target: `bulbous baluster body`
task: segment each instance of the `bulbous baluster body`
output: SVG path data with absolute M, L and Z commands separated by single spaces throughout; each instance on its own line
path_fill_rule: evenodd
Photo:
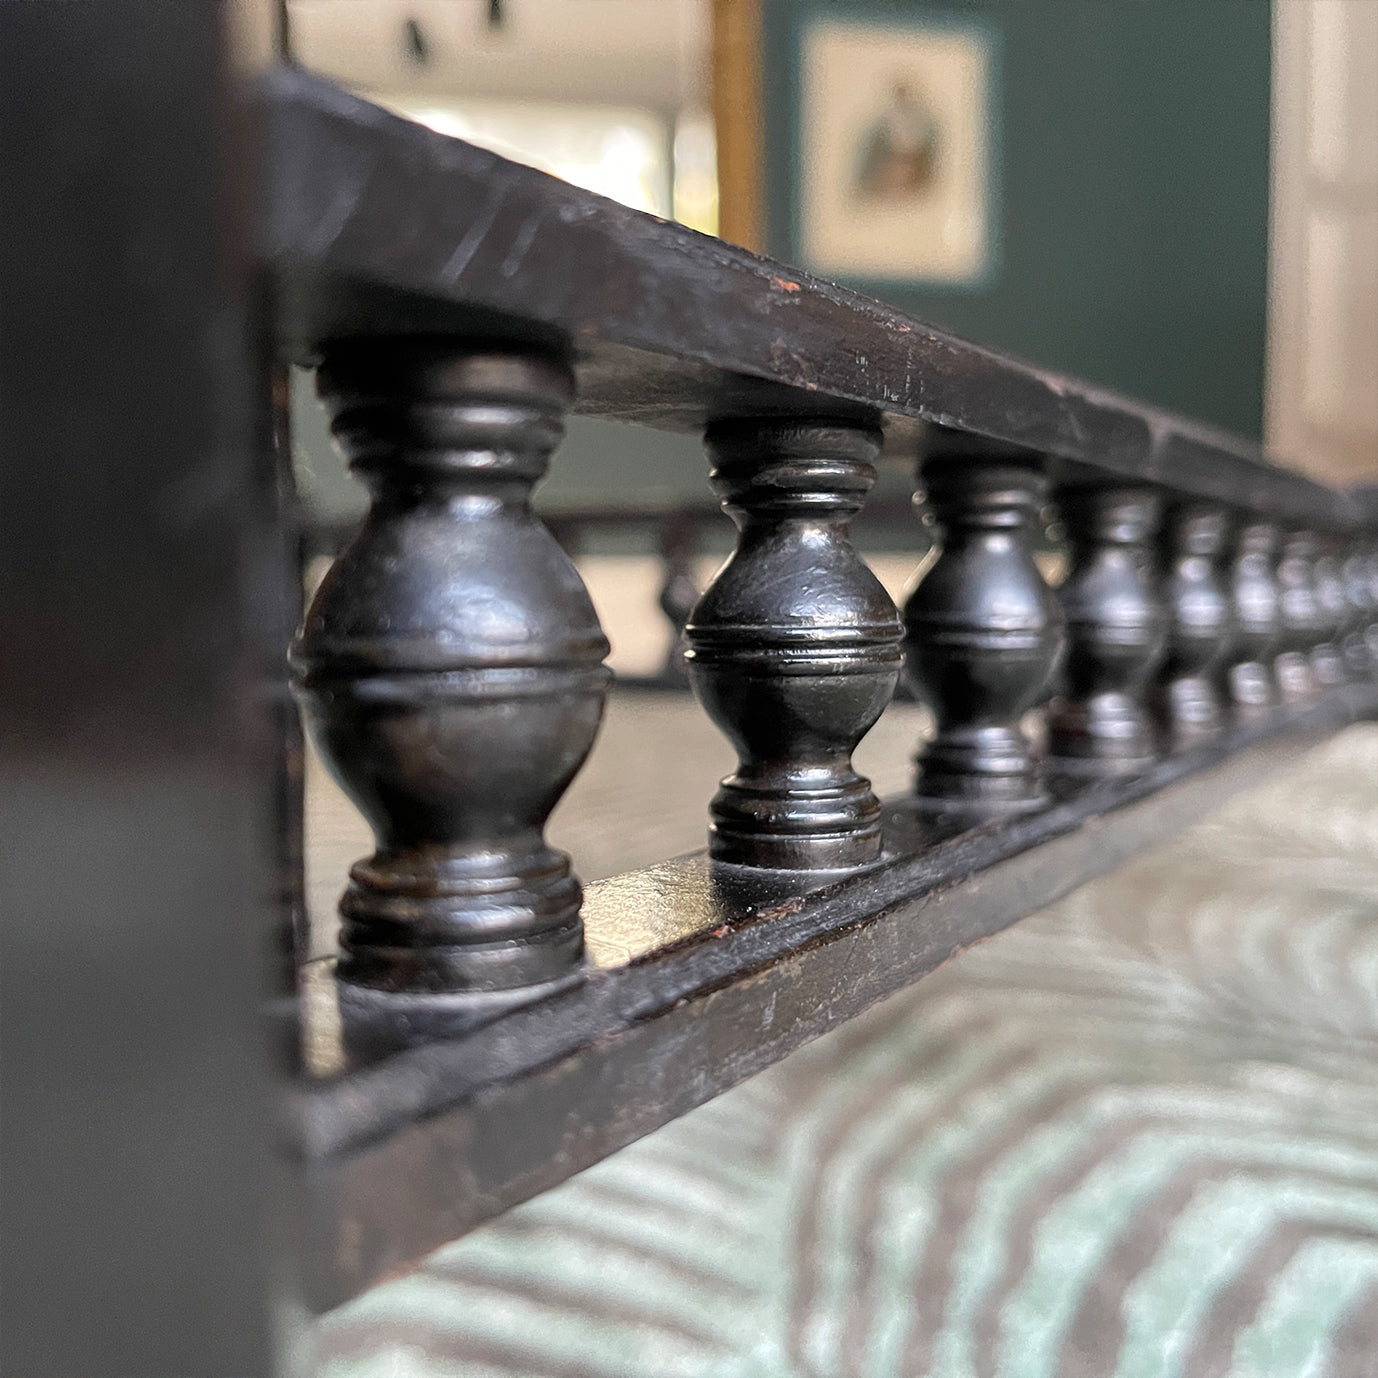
M 1281 697 L 1286 703 L 1302 702 L 1315 692 L 1317 685 L 1310 652 L 1323 635 L 1323 620 L 1316 593 L 1314 563 L 1317 553 L 1317 539 L 1314 531 L 1293 529 L 1284 536 L 1278 571 L 1282 632 L 1279 653 L 1275 660 L 1275 671 Z
M 1273 671 L 1273 658 L 1281 646 L 1281 594 L 1276 568 L 1282 530 L 1272 522 L 1250 520 L 1241 526 L 1236 541 L 1236 553 L 1230 580 L 1235 629 L 1234 662 L 1226 674 L 1230 695 L 1237 709 L 1245 715 L 1261 713 L 1276 705 L 1279 693 Z
M 1065 642 L 1061 609 L 1031 556 L 1031 534 L 1046 499 L 1047 485 L 1036 457 L 979 438 L 947 433 L 935 441 L 921 473 L 929 501 L 943 531 L 941 554 L 920 579 L 905 606 L 907 676 L 935 713 L 938 734 L 918 754 L 917 792 L 926 802 L 977 813 L 1037 807 L 1048 800 L 1040 766 L 1021 727 L 1022 716 L 1044 697 Z
M 1060 493 L 1060 506 L 1072 551 L 1071 569 L 1058 595 L 1067 623 L 1069 645 L 1064 693 L 1049 709 L 1051 763 L 1060 771 L 1072 775 L 1131 772 L 1149 766 L 1156 757 L 1156 732 L 1145 704 L 1146 690 L 1165 649 L 1168 622 L 1150 549 L 1161 510 L 1157 491 L 1142 486 L 1090 485 L 1068 487 Z
M 1228 533 L 1228 514 L 1221 505 L 1209 503 L 1185 503 L 1170 511 L 1165 527 L 1165 573 L 1162 587 L 1169 614 L 1168 651 L 1159 683 L 1158 706 L 1173 745 L 1184 746 L 1219 733 L 1224 720 L 1217 681 L 1233 644 L 1234 615 L 1220 564 Z
M 304 715 L 321 755 L 375 830 L 377 853 L 354 867 L 341 907 L 344 980 L 392 990 L 439 992 L 505 988 L 545 980 L 568 970 L 582 951 L 581 890 L 565 856 L 545 844 L 542 827 L 595 740 L 606 690 L 605 641 L 578 573 L 530 508 L 529 495 L 560 435 L 573 381 L 562 361 L 538 355 L 471 350 L 452 344 L 386 340 L 337 346 L 318 375 L 338 442 L 373 494 L 369 516 L 319 588 L 294 651 Z
M 851 767 L 851 752 L 890 701 L 898 677 L 900 625 L 891 599 L 851 546 L 846 526 L 874 482 L 880 433 L 859 424 L 772 419 L 719 422 L 706 434 L 714 487 L 739 529 L 737 548 L 696 605 L 687 627 L 689 677 L 695 694 L 738 751 L 739 767 L 722 785 L 711 804 L 710 852 L 718 860 L 762 867 L 803 868 L 849 867 L 873 861 L 880 853 L 880 808 L 869 783 Z

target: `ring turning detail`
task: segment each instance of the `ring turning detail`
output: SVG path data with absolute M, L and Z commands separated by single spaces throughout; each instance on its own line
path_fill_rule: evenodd
M 837 421 L 766 420 L 721 422 L 706 433 L 714 488 L 739 530 L 735 551 L 693 610 L 687 628 L 689 677 L 695 694 L 738 751 L 739 765 L 711 802 L 710 853 L 716 860 L 769 868 L 814 869 L 852 867 L 874 861 L 881 851 L 880 804 L 868 782 L 851 768 L 852 751 L 889 703 L 899 677 L 901 628 L 891 599 L 849 543 L 847 525 L 875 481 L 880 435 L 870 427 Z

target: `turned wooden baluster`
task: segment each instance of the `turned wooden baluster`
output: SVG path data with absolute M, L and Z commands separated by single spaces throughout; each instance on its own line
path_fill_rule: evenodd
M 1148 487 L 1095 484 L 1068 486 L 1059 495 L 1061 512 L 1072 550 L 1071 569 L 1058 594 L 1067 622 L 1069 643 L 1064 694 L 1049 709 L 1050 763 L 1070 776 L 1130 772 L 1150 766 L 1156 755 L 1155 729 L 1144 702 L 1149 682 L 1166 646 L 1167 622 L 1150 547 L 1159 519 L 1160 497 Z
M 1169 513 L 1164 532 L 1165 562 L 1163 593 L 1169 616 L 1168 649 L 1158 687 L 1158 705 L 1173 746 L 1186 746 L 1219 733 L 1224 721 L 1217 680 L 1233 645 L 1234 618 L 1228 590 L 1219 565 L 1230 526 L 1225 508 L 1215 503 L 1191 502 L 1178 505 Z
M 365 524 L 322 583 L 294 651 L 301 699 L 314 740 L 327 764 L 374 828 L 378 852 L 355 866 L 342 903 L 342 978 L 365 986 L 430 992 L 504 988 L 547 980 L 569 970 L 582 953 L 581 890 L 565 856 L 545 844 L 542 827 L 595 740 L 609 675 L 601 663 L 608 647 L 576 569 L 528 506 L 559 435 L 574 385 L 565 363 L 545 355 L 425 341 L 382 340 L 342 344 L 327 352 L 318 386 L 333 415 L 333 434 L 373 496 Z
M 1273 671 L 1273 657 L 1282 644 L 1281 595 L 1276 566 L 1282 530 L 1273 522 L 1249 520 L 1239 530 L 1230 582 L 1235 628 L 1234 650 L 1237 658 L 1226 674 L 1230 695 L 1237 709 L 1246 716 L 1266 711 L 1278 703 L 1278 690 Z
M 694 608 L 687 628 L 689 676 L 694 692 L 739 752 L 739 769 L 724 780 L 711 805 L 710 852 L 718 860 L 764 867 L 837 869 L 871 862 L 880 852 L 880 808 L 869 782 L 852 770 L 851 752 L 888 704 L 898 679 L 900 628 L 893 602 L 851 546 L 847 527 L 874 481 L 880 434 L 870 427 L 846 422 L 768 419 L 720 422 L 710 427 L 705 441 L 713 463 L 712 483 L 739 530 L 737 548 Z
M 1317 551 L 1317 539 L 1314 531 L 1293 529 L 1285 535 L 1278 570 L 1282 632 L 1281 649 L 1275 660 L 1275 671 L 1281 697 L 1288 704 L 1305 700 L 1317 687 L 1311 655 L 1312 649 L 1323 634 L 1323 622 L 1316 594 L 1314 563 Z
M 1046 501 L 1047 484 L 1037 457 L 1017 448 L 951 431 L 934 438 L 920 472 L 930 506 L 943 530 L 941 554 L 919 581 L 904 610 L 906 675 L 936 713 L 937 735 L 918 755 L 917 792 L 928 804 L 978 813 L 1036 808 L 1049 798 L 1031 747 L 1020 725 L 1022 716 L 1045 696 L 1064 644 L 1062 611 L 1031 556 L 1031 533 Z
M 1341 559 L 1334 538 L 1321 538 L 1313 565 L 1314 585 L 1319 616 L 1324 639 L 1311 649 L 1311 665 L 1317 685 L 1323 689 L 1345 683 L 1348 677 L 1342 646 L 1350 610 L 1343 579 Z

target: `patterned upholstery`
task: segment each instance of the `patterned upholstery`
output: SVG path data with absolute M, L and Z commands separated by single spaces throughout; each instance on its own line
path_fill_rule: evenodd
M 1378 726 L 1346 732 L 1271 786 L 1243 798 L 1178 840 L 1027 921 L 730 1093 L 433 1256 L 422 1268 L 343 1307 L 319 1324 L 319 1378 L 908 1378 L 1014 1377 L 1360 1378 L 1378 1371 Z M 561 811 L 557 836 L 594 875 L 698 845 L 707 790 L 725 763 L 720 741 L 686 700 L 619 698 L 595 760 Z M 919 712 L 896 705 L 864 746 L 860 761 L 886 790 L 902 789 Z M 360 844 L 346 815 L 319 784 L 313 794 L 317 865 L 333 873 Z

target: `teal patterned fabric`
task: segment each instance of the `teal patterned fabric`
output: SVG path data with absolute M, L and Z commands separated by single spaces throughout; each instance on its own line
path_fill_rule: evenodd
M 1378 1364 L 1378 727 L 1348 731 L 1273 785 L 1240 800 L 1185 836 L 950 963 L 945 969 L 728 1094 L 433 1256 L 424 1266 L 334 1312 L 319 1324 L 319 1378 L 1132 1378 L 1372 1378 Z M 640 718 L 610 725 L 633 750 Z

